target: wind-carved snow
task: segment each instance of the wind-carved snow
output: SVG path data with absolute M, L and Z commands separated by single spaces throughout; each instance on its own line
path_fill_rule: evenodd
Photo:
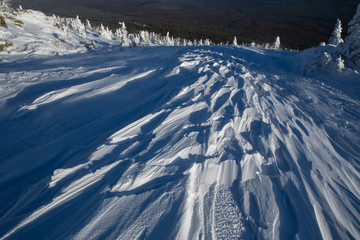
M 151 70 L 149 71 L 122 79 L 117 80 L 117 82 L 110 83 L 110 85 L 103 86 L 104 79 L 99 80 L 94 82 L 83 84 L 71 87 L 71 88 L 54 91 L 45 94 L 38 98 L 34 101 L 28 106 L 24 106 L 20 109 L 24 110 L 26 109 L 31 110 L 35 110 L 38 106 L 56 101 L 73 95 L 81 95 L 75 99 L 93 97 L 98 95 L 105 94 L 115 91 L 121 88 L 130 82 L 137 79 L 142 78 L 150 74 L 156 70 Z M 113 75 L 109 77 L 113 79 Z
M 17 95 L 1 95 L 7 100 L 3 107 L 0 129 L 3 135 L 1 156 L 0 185 L 17 189 L 9 203 L 1 203 L 0 231 L 1 239 L 55 236 L 59 238 L 84 239 L 271 239 L 347 239 L 360 237 L 359 140 L 359 97 L 345 86 L 350 83 L 352 89 L 359 89 L 359 76 L 356 72 L 341 76 L 343 83 L 334 75 L 304 77 L 294 63 L 302 60 L 298 53 L 230 47 L 211 47 L 138 48 L 126 49 L 121 52 L 100 52 L 79 62 L 76 56 L 63 56 L 58 61 L 50 57 L 43 65 L 52 69 L 50 73 L 57 81 L 42 82 L 31 59 L 23 60 L 24 69 L 34 81 L 30 85 L 14 84 L 20 72 L 12 71 L 7 74 Z M 107 66 L 96 71 L 99 62 Z M 7 194 L 2 186 L 1 197 Z M 0 63 L 5 68 L 10 66 L 5 63 Z

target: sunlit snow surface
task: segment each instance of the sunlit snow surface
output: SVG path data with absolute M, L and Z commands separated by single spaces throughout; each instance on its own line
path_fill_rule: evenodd
M 203 47 L 176 47 L 118 48 L 59 56 L 40 56 L 3 55 L 0 68 L 0 239 L 297 239 L 358 239 L 360 234 L 360 77 L 356 72 L 338 73 L 321 73 L 310 76 L 303 75 L 304 53 L 221 46 Z

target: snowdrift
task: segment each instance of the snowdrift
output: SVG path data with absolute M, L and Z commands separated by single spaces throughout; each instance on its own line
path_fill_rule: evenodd
M 360 235 L 360 80 L 358 72 L 349 68 L 336 69 L 328 62 L 317 65 L 320 53 L 332 53 L 333 46 L 325 46 L 301 52 L 292 52 L 230 46 L 200 46 L 128 48 L 106 39 L 99 48 L 90 50 L 78 47 L 93 37 L 73 35 L 55 49 L 63 56 L 54 56 L 54 39 L 62 34 L 57 27 L 35 28 L 36 24 L 48 24 L 46 17 L 37 12 L 29 11 L 18 15 L 18 21 L 23 22 L 23 28 L 10 21 L 7 29 L 0 29 L 12 39 L 13 45 L 0 55 L 0 239 L 358 239 Z

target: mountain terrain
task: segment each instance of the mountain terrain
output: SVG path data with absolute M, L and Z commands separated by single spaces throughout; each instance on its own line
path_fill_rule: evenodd
M 239 42 L 247 43 L 256 42 L 261 43 L 272 42 L 277 35 L 282 37 L 283 47 L 294 49 L 304 49 L 316 46 L 321 42 L 325 42 L 329 37 L 337 18 L 347 24 L 355 13 L 359 1 L 355 0 L 340 1 L 336 0 L 308 0 L 302 1 L 288 0 L 284 1 L 270 0 L 198 0 L 194 1 L 184 0 L 116 0 L 107 1 L 89 0 L 10 0 L 14 8 L 20 5 L 26 8 L 39 10 L 49 15 L 54 14 L 67 17 L 74 17 L 78 15 L 83 20 L 88 19 L 95 24 L 103 23 L 116 29 L 119 21 L 125 22 L 131 32 L 146 30 L 164 35 L 169 31 L 172 36 L 190 39 L 209 39 L 217 43 L 231 43 L 234 36 L 238 38 Z M 347 31 L 347 26 L 345 25 L 345 32 Z
M 360 235 L 360 83 L 359 68 L 349 60 L 339 57 L 336 46 L 330 44 L 301 51 L 287 51 L 249 46 L 202 44 L 148 33 L 128 34 L 123 24 L 116 34 L 105 28 L 94 28 L 80 20 L 46 16 L 41 12 L 21 9 L 13 10 L 3 7 L 1 14 L 4 23 L 0 27 L 0 38 L 2 42 L 0 61 L 0 239 L 358 239 Z

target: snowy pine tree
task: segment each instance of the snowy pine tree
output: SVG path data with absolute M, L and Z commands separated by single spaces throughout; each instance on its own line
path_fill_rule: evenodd
M 358 66 L 360 66 L 360 3 L 357 8 L 357 11 L 353 18 L 349 23 L 348 26 L 349 26 L 348 35 L 345 40 L 344 47 L 343 45 L 342 51 L 343 55 L 352 61 Z
M 120 28 L 116 30 L 115 34 L 115 38 L 120 42 L 120 45 L 125 46 L 129 46 L 131 45 L 126 26 L 124 22 L 120 22 L 118 23 L 122 26 Z
M 337 71 L 340 72 L 344 71 L 345 69 L 344 61 L 340 55 L 336 60 L 336 63 Z
M 102 23 L 100 26 L 100 37 L 104 39 L 111 40 L 113 39 L 113 34 L 111 30 L 110 31 L 108 27 L 105 28 Z
M 342 28 L 342 24 L 340 20 L 338 19 L 337 18 L 337 22 L 333 31 L 332 36 L 329 40 L 329 44 L 331 44 L 337 46 L 341 43 L 343 43 L 344 42 L 342 38 L 341 39 Z
M 73 30 L 77 31 L 80 35 L 85 36 L 86 34 L 85 30 L 85 26 L 81 21 L 79 18 L 79 16 L 78 16 L 75 18 L 70 19 L 70 25 Z
M 86 21 L 86 30 L 91 31 L 92 29 L 92 27 L 90 22 L 87 18 Z
M 277 50 L 280 49 L 280 38 L 281 37 L 277 36 L 272 46 L 272 48 Z
M 233 44 L 234 46 L 238 46 L 236 35 L 233 40 Z

